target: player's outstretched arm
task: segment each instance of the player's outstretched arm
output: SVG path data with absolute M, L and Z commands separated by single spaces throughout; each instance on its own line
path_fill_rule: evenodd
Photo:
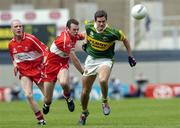
M 81 64 L 74 51 L 75 50 L 71 50 L 70 55 L 69 55 L 71 60 L 73 64 L 80 73 L 83 74 L 84 73 L 84 69 L 82 68 Z

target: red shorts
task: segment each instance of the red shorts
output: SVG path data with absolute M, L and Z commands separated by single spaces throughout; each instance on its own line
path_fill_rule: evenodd
M 43 74 L 44 76 L 43 81 L 50 82 L 56 82 L 57 80 L 57 76 L 60 70 L 64 69 L 68 69 L 69 67 L 69 58 L 62 58 L 56 55 L 48 55 L 48 57 L 46 61 L 44 69 L 45 69 Z
M 41 80 L 43 80 L 41 76 L 42 76 L 41 73 L 42 75 L 42 70 L 39 68 L 31 68 L 33 69 L 24 70 L 26 71 L 20 70 L 19 73 L 20 71 L 19 79 L 20 79 L 24 76 L 28 77 L 29 78 L 34 82 L 37 84 L 42 83 L 40 82 L 44 82 Z

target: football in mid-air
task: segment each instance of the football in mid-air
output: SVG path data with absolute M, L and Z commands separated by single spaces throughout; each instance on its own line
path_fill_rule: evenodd
M 136 4 L 138 5 L 134 5 L 131 10 L 131 14 L 135 19 L 140 20 L 146 17 L 147 13 L 147 10 L 145 6 L 141 4 Z

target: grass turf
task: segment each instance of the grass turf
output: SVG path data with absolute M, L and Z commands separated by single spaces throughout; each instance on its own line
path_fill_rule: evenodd
M 109 102 L 111 107 L 111 114 L 108 116 L 104 116 L 102 112 L 101 105 L 101 101 L 91 101 L 89 104 L 89 110 L 90 114 L 87 120 L 86 125 L 80 127 L 91 128 L 180 128 L 180 99 L 177 98 L 173 99 L 160 100 L 150 99 L 146 99 L 142 98 L 138 99 L 132 98 L 134 99 L 124 99 L 117 101 L 112 100 Z M 76 108 L 74 112 L 72 113 L 68 111 L 67 106 L 65 100 L 55 100 L 52 105 L 50 113 L 45 116 L 47 122 L 47 126 L 38 126 L 34 117 L 33 113 L 27 103 L 28 102 L 12 102 L 8 103 L 0 102 L 0 128 L 36 128 L 40 127 L 49 128 L 79 128 L 78 122 L 81 111 L 80 102 L 78 101 L 75 102 Z M 39 105 L 40 109 L 42 106 L 42 102 L 40 102 Z

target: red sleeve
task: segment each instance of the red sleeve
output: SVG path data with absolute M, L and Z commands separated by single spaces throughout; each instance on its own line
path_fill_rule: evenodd
M 13 55 L 13 51 L 11 41 L 8 46 L 11 59 L 12 59 L 13 62 L 14 60 Z
M 39 53 L 43 53 L 43 56 L 47 56 L 48 54 L 48 47 L 44 44 L 38 39 L 34 36 L 32 35 L 28 35 L 29 39 L 33 41 L 34 45 L 34 47 Z

